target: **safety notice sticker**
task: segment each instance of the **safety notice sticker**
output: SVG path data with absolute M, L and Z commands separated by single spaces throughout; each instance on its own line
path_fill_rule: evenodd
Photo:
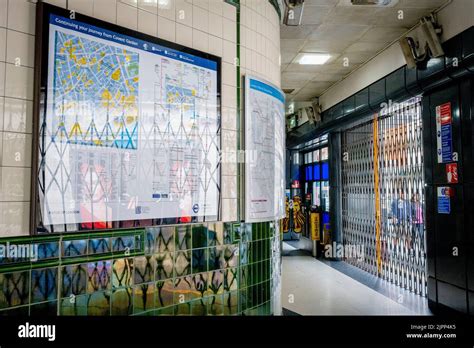
M 453 184 L 458 183 L 458 172 L 457 163 L 448 163 L 450 164 L 446 164 L 446 169 L 447 179 L 448 183 Z

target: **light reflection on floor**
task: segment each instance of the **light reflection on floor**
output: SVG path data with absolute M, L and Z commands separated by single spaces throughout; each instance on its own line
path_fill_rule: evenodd
M 284 254 L 293 256 L 284 256 L 282 263 L 282 306 L 288 310 L 303 315 L 430 315 L 426 299 L 411 293 L 385 281 L 360 270 L 343 262 L 322 262 L 313 258 L 308 254 L 284 242 L 283 247 Z

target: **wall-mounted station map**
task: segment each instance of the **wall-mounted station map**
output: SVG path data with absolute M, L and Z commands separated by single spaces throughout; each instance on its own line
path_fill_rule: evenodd
M 43 225 L 78 224 L 110 227 L 112 221 L 129 221 L 151 219 L 200 217 L 209 220 L 217 220 L 220 183 L 219 162 L 220 140 L 220 121 L 217 90 L 218 82 L 218 62 L 85 23 L 58 16 L 50 15 L 47 101 L 41 134 L 40 185 Z

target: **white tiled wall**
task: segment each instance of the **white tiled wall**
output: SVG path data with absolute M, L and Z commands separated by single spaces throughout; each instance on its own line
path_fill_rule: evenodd
M 35 5 L 33 0 L 0 0 L 0 236 L 28 234 L 31 166 L 32 114 L 35 17 Z M 123 26 L 222 57 L 222 143 L 224 152 L 235 152 L 237 141 L 237 126 L 236 122 L 237 106 L 236 48 L 237 38 L 236 8 L 222 0 L 168 0 L 168 5 L 162 5 L 167 1 L 132 0 L 45 0 L 47 2 Z M 273 7 L 266 0 L 241 0 L 241 74 L 250 73 L 280 86 L 279 52 L 279 19 Z M 234 222 L 237 218 L 237 167 L 235 163 L 222 163 L 222 220 Z
M 278 14 L 273 7 L 268 1 L 254 0 L 241 0 L 241 70 L 242 74 L 248 73 L 258 77 L 263 78 L 279 87 L 280 85 L 280 67 L 279 63 L 280 47 L 280 30 Z

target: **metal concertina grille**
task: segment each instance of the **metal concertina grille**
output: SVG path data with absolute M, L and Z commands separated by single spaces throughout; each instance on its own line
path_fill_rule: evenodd
M 425 213 L 421 106 L 421 98 L 414 98 L 402 103 L 390 105 L 372 120 L 356 126 L 344 132 L 342 138 L 342 150 L 346 157 L 342 164 L 342 210 L 343 242 L 345 246 L 364 246 L 364 259 L 346 258 L 347 262 L 421 296 L 426 296 L 427 287 L 426 280 L 426 250 L 424 217 Z M 380 255 L 376 252 L 376 212 L 380 212 Z M 377 157 L 378 166 L 374 166 L 374 145 L 378 146 Z M 374 122 L 378 123 L 376 132 L 374 132 Z M 379 196 L 379 207 L 376 203 L 376 196 Z M 374 133 L 378 141 L 374 144 Z M 374 167 L 378 167 L 378 172 L 374 173 Z M 380 266 L 376 261 L 380 256 Z M 378 185 L 374 184 L 378 176 Z

